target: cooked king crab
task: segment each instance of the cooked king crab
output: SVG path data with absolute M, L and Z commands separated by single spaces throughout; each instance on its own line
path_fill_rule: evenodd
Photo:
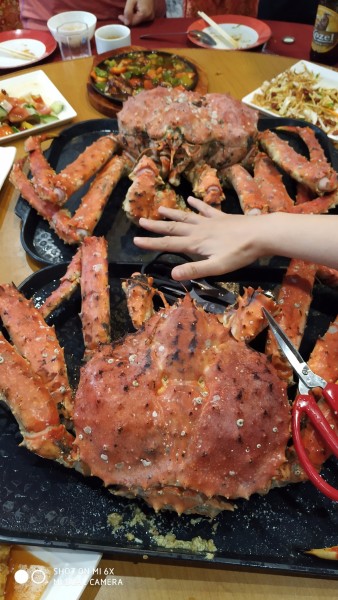
M 151 91 L 145 91 L 129 99 L 117 115 L 119 131 L 118 135 L 109 134 L 101 137 L 88 147 L 74 162 L 58 173 L 51 168 L 41 150 L 41 142 L 49 137 L 44 135 L 28 138 L 24 146 L 28 153 L 32 179 L 28 180 L 19 161 L 13 167 L 10 178 L 23 197 L 47 220 L 60 238 L 69 244 L 80 243 L 84 237 L 92 234 L 109 196 L 121 177 L 129 175 L 133 182 L 124 203 L 124 208 L 131 219 L 137 222 L 140 216 L 158 217 L 157 208 L 161 203 L 173 207 L 182 207 L 182 200 L 168 183 L 178 185 L 182 171 L 193 185 L 193 192 L 207 202 L 219 206 L 224 196 L 217 171 L 245 158 L 256 138 L 258 113 L 226 94 L 208 94 L 202 96 L 196 92 L 186 92 L 158 87 Z M 74 216 L 62 207 L 71 195 L 96 173 L 98 174 Z
M 128 175 L 132 182 L 122 206 L 131 220 L 137 223 L 141 216 L 157 219 L 159 205 L 187 209 L 185 203 L 172 186 L 177 186 L 182 175 L 191 182 L 193 194 L 216 207 L 224 200 L 222 185 L 231 185 L 236 189 L 243 212 L 257 213 L 278 210 L 293 212 L 325 212 L 338 202 L 338 179 L 311 127 L 277 127 L 298 136 L 308 148 L 309 159 L 298 153 L 284 140 L 271 131 L 256 132 L 258 113 L 226 94 L 200 94 L 159 88 L 149 91 L 145 91 L 127 101 L 118 115 L 119 135 L 106 134 L 89 146 L 70 164 L 58 173 L 51 168 L 41 150 L 41 142 L 47 138 L 43 135 L 29 138 L 24 145 L 28 153 L 32 179 L 28 179 L 22 168 L 22 160 L 13 166 L 10 179 L 21 194 L 40 215 L 47 220 L 58 236 L 66 243 L 78 244 L 86 237 L 92 235 L 113 190 L 120 179 Z M 95 174 L 93 182 L 73 215 L 63 206 L 70 196 Z M 292 178 L 303 191 L 301 201 L 298 193 L 295 201 L 282 192 L 281 175 L 275 164 Z M 254 178 L 244 169 L 244 164 L 254 171 Z
M 154 312 L 150 298 L 157 292 L 152 288 L 152 280 L 137 273 L 123 284 L 133 318 L 143 314 L 146 321 L 139 330 L 111 343 L 106 244 L 102 238 L 87 238 L 76 254 L 59 286 L 38 310 L 11 285 L 0 285 L 0 311 L 3 322 L 14 343 L 14 348 L 2 335 L 0 341 L 0 392 L 18 421 L 25 446 L 43 457 L 54 459 L 85 474 L 98 476 L 115 494 L 142 498 L 156 510 L 168 508 L 180 513 L 189 512 L 212 516 L 221 510 L 233 508 L 231 501 L 257 493 L 264 494 L 272 487 L 306 479 L 291 448 L 287 450 L 290 433 L 290 408 L 285 385 L 266 355 L 250 348 L 246 342 L 266 325 L 261 307 L 276 313 L 276 301 L 259 290 L 247 289 L 237 306 L 226 310 L 221 320 L 196 306 L 188 294 L 183 300 Z M 63 355 L 53 329 L 43 321 L 57 305 L 70 295 L 78 283 L 81 273 L 82 317 L 87 362 L 82 366 L 78 390 L 72 395 L 66 376 Z M 304 439 L 309 441 L 309 452 L 315 444 L 308 426 Z M 321 453 L 319 465 L 326 459 Z M 73 427 L 67 427 L 72 417 Z

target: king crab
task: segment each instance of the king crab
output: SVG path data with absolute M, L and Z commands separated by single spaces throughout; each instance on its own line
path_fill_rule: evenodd
M 326 212 L 338 203 L 337 175 L 325 156 L 323 148 L 310 127 L 283 127 L 275 128 L 297 135 L 308 147 L 309 159 L 298 153 L 272 131 L 257 132 L 257 113 L 226 94 L 207 94 L 203 97 L 195 92 L 185 92 L 158 87 L 129 99 L 118 114 L 119 135 L 106 134 L 89 146 L 70 164 L 58 173 L 51 168 L 41 151 L 41 142 L 46 139 L 44 135 L 28 138 L 25 145 L 28 154 L 32 179 L 28 179 L 22 169 L 22 161 L 16 162 L 11 173 L 11 181 L 29 203 L 50 225 L 61 239 L 68 244 L 80 244 L 85 237 L 92 235 L 112 191 L 121 178 L 128 176 L 132 181 L 122 206 L 130 219 L 137 223 L 141 216 L 158 219 L 158 205 L 187 209 L 183 199 L 175 190 L 183 175 L 191 184 L 194 195 L 217 207 L 223 202 L 225 212 L 228 207 L 223 188 L 230 186 L 236 190 L 243 212 L 254 214 L 279 210 L 291 212 Z M 64 205 L 73 193 L 80 189 L 92 177 L 93 181 L 73 216 Z M 289 176 L 298 187 L 296 199 L 289 197 L 281 179 L 281 170 Z
M 151 279 L 137 273 L 123 283 L 132 318 L 139 330 L 111 343 L 106 242 L 101 238 L 90 237 L 80 246 L 59 286 L 38 310 L 10 284 L 0 286 L 0 315 L 14 346 L 1 334 L 0 343 L 0 393 L 18 421 L 25 447 L 43 457 L 56 460 L 68 467 L 75 467 L 85 475 L 95 475 L 116 494 L 128 497 L 141 497 L 156 510 L 169 508 L 180 514 L 192 512 L 213 516 L 221 510 L 233 508 L 232 502 L 238 498 L 248 499 L 253 493 L 265 494 L 273 487 L 306 480 L 292 446 L 288 445 L 290 434 L 290 409 L 284 365 L 273 359 L 276 353 L 269 342 L 267 355 L 250 348 L 247 344 L 266 325 L 262 305 L 274 314 L 287 316 L 288 302 L 284 302 L 282 314 L 273 298 L 259 290 L 247 289 L 236 305 L 228 308 L 221 317 L 207 313 L 195 305 L 189 295 L 171 307 L 167 303 L 157 312 L 153 311 L 152 298 L 156 293 Z M 86 350 L 77 391 L 73 393 L 68 382 L 64 358 L 53 328 L 46 325 L 45 319 L 78 285 L 80 277 L 82 298 L 81 316 Z M 304 444 L 318 470 L 328 455 L 309 424 L 303 431 Z M 305 295 L 310 296 L 304 285 L 305 275 L 310 287 L 317 267 L 294 262 L 287 276 L 293 289 L 298 275 Z M 333 427 L 338 425 L 324 401 L 319 401 Z M 321 340 L 321 350 L 326 344 L 335 345 L 337 335 L 331 327 L 329 341 Z M 320 354 L 321 375 L 327 365 Z M 336 368 L 330 364 L 332 378 L 337 379 Z M 297 323 L 289 333 L 291 338 L 299 328 Z M 314 350 L 312 364 L 317 361 Z
M 133 182 L 124 201 L 124 208 L 131 219 L 136 223 L 141 215 L 158 218 L 157 209 L 161 203 L 175 208 L 184 204 L 182 199 L 171 186 L 178 185 L 182 172 L 193 185 L 193 192 L 207 202 L 219 206 L 224 196 L 219 176 L 225 167 L 244 159 L 256 139 L 258 113 L 225 94 L 207 94 L 203 96 L 195 92 L 185 92 L 157 87 L 151 91 L 143 92 L 129 99 L 117 115 L 119 130 L 119 135 L 109 134 L 101 137 L 84 151 L 74 162 L 58 173 L 51 168 L 41 151 L 41 143 L 46 136 L 29 137 L 25 144 L 32 176 L 30 181 L 24 173 L 21 160 L 14 164 L 10 179 L 21 194 L 42 217 L 46 219 L 62 240 L 70 244 L 78 244 L 87 236 L 92 234 L 110 195 L 120 178 L 129 175 Z M 97 174 L 74 216 L 63 206 L 70 196 L 95 174 Z

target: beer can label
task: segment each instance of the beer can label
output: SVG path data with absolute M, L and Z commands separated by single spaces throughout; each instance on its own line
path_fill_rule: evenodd
M 338 44 L 338 13 L 319 3 L 314 29 L 312 43 L 312 49 L 317 52 L 320 53 L 328 52 Z

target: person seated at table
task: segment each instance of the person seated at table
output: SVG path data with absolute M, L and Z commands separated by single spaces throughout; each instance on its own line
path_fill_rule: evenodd
M 118 19 L 126 25 L 131 26 L 137 25 L 142 22 L 152 20 L 156 17 L 164 17 L 166 12 L 166 7 L 165 0 L 100 0 L 96 3 L 88 0 L 45 0 L 19 0 L 21 21 L 24 28 L 29 29 L 48 30 L 47 23 L 48 19 L 54 15 L 61 12 L 73 10 L 82 10 L 94 13 L 97 17 L 99 26 L 103 23 L 111 22 Z
M 203 11 L 211 16 L 222 14 L 237 14 L 251 16 L 255 17 L 257 15 L 258 1 L 260 0 L 167 0 L 167 17 L 198 17 L 198 11 Z
M 174 267 L 172 271 L 172 278 L 179 281 L 223 274 L 242 268 L 260 258 L 275 255 L 304 260 L 338 269 L 338 238 L 337 234 L 338 216 L 330 215 L 294 214 L 283 212 L 255 215 L 239 215 L 223 213 L 195 198 L 189 196 L 188 204 L 199 212 L 190 212 L 162 207 L 158 209 L 161 216 L 170 220 L 164 221 L 140 218 L 140 226 L 147 230 L 165 236 L 156 238 L 134 237 L 135 245 L 146 250 L 187 253 L 194 256 L 194 261 Z M 202 260 L 195 259 L 196 255 Z
M 258 18 L 263 19 L 310 24 L 314 25 L 317 9 L 319 2 L 318 0 L 259 0 L 258 13 Z

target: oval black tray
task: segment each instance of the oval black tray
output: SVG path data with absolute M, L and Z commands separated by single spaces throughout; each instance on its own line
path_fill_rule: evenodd
M 244 569 L 331 578 L 338 578 L 338 562 L 324 561 L 303 553 L 309 548 L 337 545 L 338 517 L 338 505 L 319 493 L 309 482 L 273 489 L 266 496 L 253 495 L 249 501 L 239 500 L 235 512 L 223 512 L 214 520 L 193 516 L 179 516 L 171 512 L 155 513 L 142 502 L 113 497 L 97 479 L 83 476 L 75 471 L 36 456 L 18 445 L 21 439 L 16 422 L 7 408 L 0 406 L 0 541 L 30 544 L 52 547 L 95 550 L 132 559 L 141 559 L 145 554 L 153 560 L 176 563 L 182 565 L 192 562 L 209 567 Z M 73 382 L 77 380 L 83 345 L 79 319 L 80 297 L 76 296 L 65 303 L 51 316 L 61 343 L 65 347 L 67 363 Z M 338 309 L 338 291 L 316 283 L 310 314 L 310 325 L 307 329 L 305 346 L 301 349 L 306 359 L 317 336 L 323 333 Z M 111 264 L 110 269 L 110 290 L 112 306 L 112 323 L 116 338 L 132 329 L 122 292 L 120 278 L 128 276 L 135 268 L 135 264 L 123 265 Z M 46 297 L 66 270 L 66 263 L 43 268 L 21 284 L 21 290 L 37 302 Z M 248 268 L 234 273 L 223 279 L 245 285 L 260 285 L 265 289 L 273 288 L 281 282 L 283 269 L 266 269 L 264 279 L 260 269 Z M 214 555 L 176 548 L 172 550 L 158 546 L 152 533 L 155 528 L 161 536 L 171 532 L 179 540 L 189 541 L 198 536 L 206 540 L 212 540 L 217 549 Z M 330 459 L 322 472 L 332 485 L 338 486 L 338 462 Z M 124 526 L 114 531 L 106 520 L 112 512 L 122 516 Z M 136 509 L 141 509 L 146 519 L 145 523 L 131 524 Z
M 147 236 L 152 235 L 138 227 L 129 220 L 122 208 L 122 203 L 130 183 L 129 178 L 121 180 L 111 195 L 103 214 L 95 230 L 93 235 L 104 235 L 108 241 L 109 259 L 112 262 L 131 263 L 148 262 L 153 257 L 153 253 L 139 249 L 133 243 L 134 235 Z M 42 264 L 53 264 L 70 260 L 75 251 L 76 247 L 65 244 L 54 232 L 49 226 L 23 198 L 19 197 L 14 211 L 22 219 L 21 242 L 25 250 L 31 258 Z M 47 158 L 54 169 L 58 172 L 75 159 L 86 147 L 100 136 L 110 132 L 117 132 L 117 121 L 113 119 L 94 119 L 70 126 L 64 130 L 52 143 L 47 153 Z M 318 127 L 312 126 L 323 147 L 327 157 L 338 171 L 338 155 L 328 137 Z M 259 120 L 259 130 L 271 129 L 280 125 L 304 125 L 304 121 L 266 117 Z M 241 213 L 238 199 L 234 191 L 227 190 L 227 200 L 223 209 L 229 213 Z M 65 206 L 72 212 L 77 208 L 90 183 L 89 181 L 85 186 L 71 197 Z M 298 152 L 305 153 L 304 144 L 298 137 L 286 132 L 280 132 L 281 137 L 287 140 Z M 191 185 L 184 180 L 177 190 L 185 199 L 191 192 Z M 285 183 L 292 195 L 292 183 L 286 176 Z

